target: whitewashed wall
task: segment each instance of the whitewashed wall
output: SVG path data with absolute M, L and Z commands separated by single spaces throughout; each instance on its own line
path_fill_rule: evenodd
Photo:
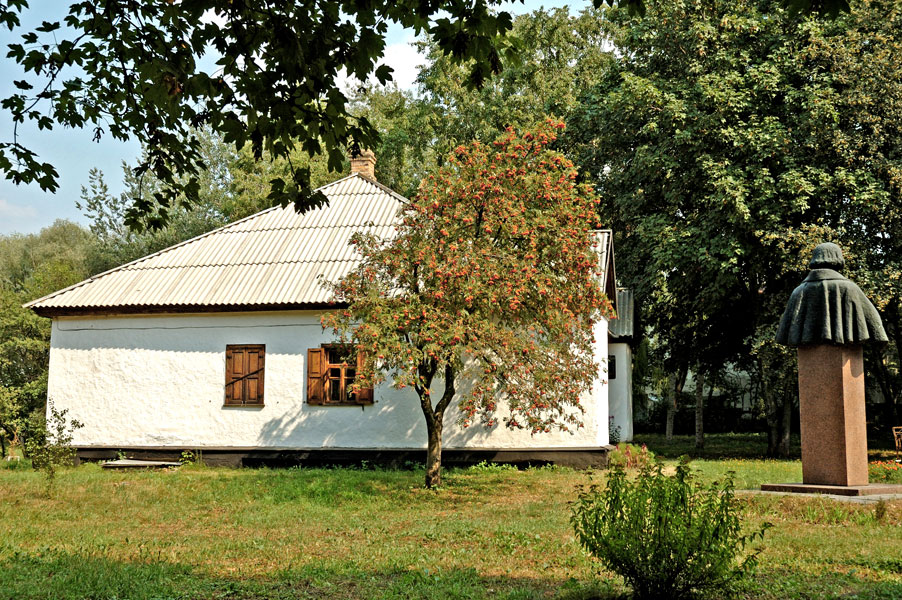
M 613 425 L 620 428 L 620 441 L 631 441 L 633 437 L 632 384 L 632 375 L 631 371 L 632 359 L 630 347 L 625 343 L 611 343 L 608 350 L 608 354 L 615 357 L 616 365 L 616 377 L 611 379 L 608 372 L 609 386 L 608 392 L 610 413 L 613 418 Z
M 425 425 L 415 392 L 394 390 L 387 383 L 375 390 L 375 405 L 362 407 L 312 406 L 306 404 L 306 350 L 333 339 L 321 329 L 318 311 L 106 317 L 61 317 L 53 319 L 48 394 L 58 408 L 70 409 L 69 416 L 86 424 L 75 433 L 74 445 L 81 447 L 300 448 L 425 448 Z M 456 409 L 446 415 L 445 448 L 514 448 L 597 447 L 608 443 L 607 385 L 600 381 L 583 399 L 583 427 L 574 434 L 559 432 L 534 435 L 501 426 L 488 430 L 478 425 L 465 429 L 456 426 Z M 224 407 L 225 349 L 227 344 L 265 344 L 265 407 Z M 596 326 L 597 356 L 607 357 L 607 324 L 603 321 Z

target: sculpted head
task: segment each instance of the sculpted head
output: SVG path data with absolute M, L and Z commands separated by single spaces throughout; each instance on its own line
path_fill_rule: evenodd
M 811 260 L 808 265 L 809 269 L 831 269 L 837 271 L 841 271 L 844 267 L 845 262 L 843 256 L 841 248 L 835 243 L 820 243 L 814 250 Z

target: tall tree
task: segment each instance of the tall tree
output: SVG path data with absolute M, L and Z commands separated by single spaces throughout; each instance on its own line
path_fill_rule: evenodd
M 426 62 L 417 79 L 419 93 L 429 109 L 431 129 L 435 132 L 436 154 L 441 158 L 459 144 L 475 139 L 489 144 L 505 127 L 527 127 L 549 114 L 565 119 L 578 104 L 581 91 L 598 83 L 611 60 L 610 45 L 601 21 L 601 10 L 587 9 L 573 16 L 566 7 L 547 10 L 541 9 L 518 17 L 513 21 L 512 36 L 516 41 L 518 52 L 517 60 L 506 63 L 501 72 L 476 90 L 467 85 L 467 65 L 459 65 L 445 56 L 437 45 L 423 42 L 419 46 L 426 56 Z
M 188 0 L 178 3 L 143 0 L 73 0 L 64 19 L 45 21 L 33 31 L 23 32 L 20 43 L 10 43 L 8 56 L 26 72 L 15 84 L 19 91 L 2 102 L 17 123 L 32 121 L 42 130 L 56 126 L 92 128 L 98 139 L 108 133 L 117 139 L 136 138 L 147 150 L 136 169 L 138 175 L 150 172 L 162 183 L 149 197 L 136 198 L 127 215 L 128 224 L 139 227 L 155 205 L 166 207 L 198 199 L 198 175 L 205 167 L 196 128 L 212 128 L 237 150 L 249 143 L 257 159 L 265 154 L 289 159 L 296 145 L 310 155 L 326 153 L 331 170 L 340 169 L 346 148 L 377 145 L 378 135 L 366 119 L 352 116 L 339 83 L 342 72 L 365 82 L 372 75 L 382 83 L 390 81 L 392 69 L 381 63 L 390 22 L 428 34 L 450 57 L 471 63 L 469 78 L 474 86 L 499 69 L 508 44 L 503 34 L 510 28 L 511 14 L 489 10 L 496 0 L 423 2 L 291 1 L 286 0 L 219 2 L 212 0 Z M 35 181 L 45 190 L 57 189 L 57 173 L 51 164 L 43 162 L 15 135 L 0 145 L 0 170 L 17 183 Z M 294 164 L 287 177 L 274 179 L 269 199 L 303 208 L 324 203 L 324 196 L 312 193 L 309 170 Z M 0 5 L 0 26 L 20 30 L 20 15 L 29 8 L 28 0 L 11 0 Z M 205 53 L 214 55 L 215 65 L 203 60 Z
M 611 309 L 597 283 L 597 257 L 590 232 L 596 224 L 595 199 L 590 187 L 576 184 L 577 172 L 570 161 L 548 148 L 563 125 L 550 121 L 519 135 L 512 130 L 489 146 L 477 142 L 456 148 L 443 168 L 425 180 L 418 195 L 403 209 L 397 235 L 389 241 L 359 235 L 355 240 L 364 260 L 359 267 L 335 286 L 336 300 L 348 303 L 348 309 L 324 316 L 323 326 L 333 328 L 343 341 L 357 345 L 367 358 L 356 383 L 367 387 L 390 373 L 395 387 L 415 389 L 428 431 L 426 486 L 439 485 L 444 416 L 452 402 L 458 403 L 467 425 L 477 420 L 494 427 L 499 403 L 505 403 L 504 425 L 537 433 L 579 425 L 579 394 L 590 387 L 598 372 L 593 350 L 593 328 L 597 319 Z
M 74 0 L 62 20 L 44 20 L 39 27 L 21 34 L 21 43 L 10 43 L 8 56 L 25 70 L 25 77 L 14 82 L 19 91 L 1 102 L 16 124 L 11 140 L 0 142 L 0 171 L 17 183 L 37 182 L 44 190 L 56 190 L 58 174 L 52 164 L 43 161 L 18 137 L 18 123 L 32 122 L 41 130 L 56 126 L 92 128 L 98 140 L 108 133 L 117 139 L 136 138 L 148 151 L 138 166 L 138 174 L 152 172 L 164 184 L 149 198 L 137 198 L 128 213 L 129 226 L 140 227 L 155 205 L 170 207 L 181 201 L 197 201 L 197 175 L 205 168 L 194 128 L 210 127 L 238 149 L 250 142 L 255 155 L 288 158 L 298 144 L 309 156 L 326 153 L 331 170 L 340 170 L 344 148 L 375 147 L 379 136 L 367 120 L 353 116 L 339 84 L 342 71 L 364 82 L 372 75 L 382 83 L 390 81 L 392 69 L 382 63 L 389 22 L 427 34 L 442 51 L 459 62 L 469 62 L 468 82 L 477 87 L 492 73 L 498 73 L 514 47 L 506 35 L 512 24 L 509 12 L 493 10 L 502 0 L 477 0 L 473 2 L 415 0 L 368 2 L 353 0 L 287 0 L 247 1 L 185 0 L 177 3 L 146 0 Z M 293 203 L 300 209 L 321 204 L 326 198 L 313 192 L 308 169 L 293 165 L 288 177 L 274 179 L 269 196 L 273 203 Z M 21 31 L 20 15 L 29 9 L 29 0 L 9 0 L 0 4 L 0 27 Z M 783 0 L 800 10 L 835 11 L 848 5 L 847 0 Z M 644 13 L 645 0 L 619 0 L 619 4 L 638 14 Z M 216 55 L 216 67 L 207 68 L 203 55 Z M 618 0 L 592 0 L 595 8 Z
M 23 308 L 23 303 L 79 281 L 89 274 L 84 266 L 92 235 L 77 224 L 65 221 L 58 221 L 37 234 L 25 235 L 16 234 L 0 237 L 0 449 L 5 452 L 7 443 L 13 440 L 24 442 L 27 435 L 25 425 L 31 413 L 42 410 L 46 399 L 46 392 L 50 330 L 50 322 Z
M 621 10 L 610 10 L 606 24 L 617 48 L 617 61 L 600 85 L 586 94 L 583 110 L 570 124 L 582 171 L 597 174 L 603 218 L 619 236 L 619 275 L 636 290 L 638 302 L 674 362 L 713 365 L 746 353 L 758 329 L 776 320 L 791 289 L 803 278 L 811 248 L 822 240 L 836 241 L 847 250 L 852 277 L 869 293 L 890 324 L 898 314 L 902 268 L 900 180 L 902 158 L 902 14 L 897 3 L 879 0 L 857 4 L 850 13 L 831 22 L 793 14 L 771 1 L 659 0 L 648 3 L 647 18 L 638 21 Z
M 564 119 L 578 104 L 579 91 L 599 82 L 609 57 L 597 10 L 588 9 L 577 15 L 571 15 L 566 7 L 547 11 L 543 9 L 515 17 L 510 35 L 517 45 L 517 60 L 505 62 L 501 72 L 478 89 L 468 85 L 469 64 L 460 64 L 444 54 L 438 45 L 423 38 L 417 43 L 426 60 L 418 75 L 416 92 L 375 85 L 364 86 L 351 92 L 351 112 L 366 117 L 380 134 L 380 143 L 376 147 L 378 180 L 408 197 L 415 195 L 420 182 L 426 174 L 439 166 L 451 150 L 474 139 L 489 144 L 507 127 L 527 128 L 550 113 Z

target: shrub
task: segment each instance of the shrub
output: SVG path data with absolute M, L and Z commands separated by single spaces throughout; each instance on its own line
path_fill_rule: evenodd
M 615 424 L 614 416 L 609 416 L 609 443 L 615 445 L 619 443 L 621 439 L 621 427 Z
M 608 458 L 610 467 L 621 467 L 626 470 L 645 468 L 653 462 L 654 458 L 654 454 L 650 452 L 645 444 L 640 447 L 633 444 L 625 443 L 621 443 L 610 453 Z
M 26 449 L 34 467 L 44 473 L 46 481 L 46 496 L 50 496 L 55 478 L 57 467 L 72 465 L 75 457 L 75 450 L 71 445 L 73 437 L 72 432 L 84 425 L 73 418 L 70 422 L 66 417 L 68 409 L 60 411 L 55 408 L 52 400 L 48 400 L 46 421 L 42 418 L 31 419 L 30 427 L 31 431 L 26 441 Z
M 763 536 L 768 524 L 750 535 L 742 535 L 739 514 L 740 508 L 734 494 L 732 478 L 706 486 L 696 483 L 685 461 L 681 461 L 672 477 L 664 474 L 661 462 L 643 467 L 637 477 L 631 480 L 622 466 L 613 467 L 603 491 L 595 484 L 586 489 L 580 486 L 578 498 L 572 507 L 571 521 L 581 546 L 605 566 L 623 577 L 637 598 L 685 598 L 692 594 L 716 589 L 721 593 L 733 582 L 744 576 L 755 564 L 757 551 L 739 559 L 748 543 Z
M 478 473 L 482 474 L 487 473 L 500 473 L 514 471 L 518 470 L 515 465 L 499 463 L 491 463 L 486 461 L 482 461 L 470 466 L 468 470 L 472 473 Z
M 902 483 L 902 463 L 891 461 L 874 461 L 868 465 L 869 469 L 869 481 L 873 483 Z

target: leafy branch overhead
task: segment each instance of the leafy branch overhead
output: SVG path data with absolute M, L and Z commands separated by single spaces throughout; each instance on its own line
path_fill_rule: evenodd
M 44 131 L 58 126 L 93 129 L 94 138 L 136 139 L 147 151 L 135 170 L 138 176 L 149 173 L 163 184 L 149 197 L 136 198 L 127 218 L 131 227 L 164 225 L 169 207 L 198 200 L 198 175 L 205 167 L 196 130 L 208 127 L 238 149 L 249 144 L 255 157 L 290 158 L 296 145 L 310 155 L 326 154 L 330 169 L 339 171 L 345 151 L 376 146 L 379 134 L 366 118 L 353 116 L 338 80 L 344 72 L 364 82 L 373 76 L 382 84 L 392 81 L 392 68 L 379 63 L 384 54 L 389 23 L 396 23 L 419 34 L 427 33 L 441 51 L 469 67 L 469 84 L 477 87 L 514 55 L 516 44 L 507 34 L 513 22 L 510 13 L 491 10 L 500 0 L 366 2 L 362 0 L 235 0 L 226 4 L 212 0 L 157 2 L 149 0 L 85 0 L 72 3 L 62 19 L 46 21 L 8 46 L 7 56 L 24 70 L 24 78 L 13 82 L 18 91 L 0 102 L 13 118 L 14 131 L 0 142 L 0 169 L 14 183 L 37 183 L 45 192 L 58 190 L 58 172 L 23 142 L 18 128 L 27 122 Z M 309 168 L 291 163 L 288 176 L 272 179 L 269 201 L 304 209 L 322 204 L 326 199 L 312 190 Z M 15 32 L 22 28 L 20 18 L 29 8 L 29 0 L 8 0 L 0 5 L 0 26 Z M 844 5 L 846 0 L 783 0 L 817 10 Z M 643 0 L 606 0 L 642 14 Z M 606 1 L 594 0 L 596 8 Z

